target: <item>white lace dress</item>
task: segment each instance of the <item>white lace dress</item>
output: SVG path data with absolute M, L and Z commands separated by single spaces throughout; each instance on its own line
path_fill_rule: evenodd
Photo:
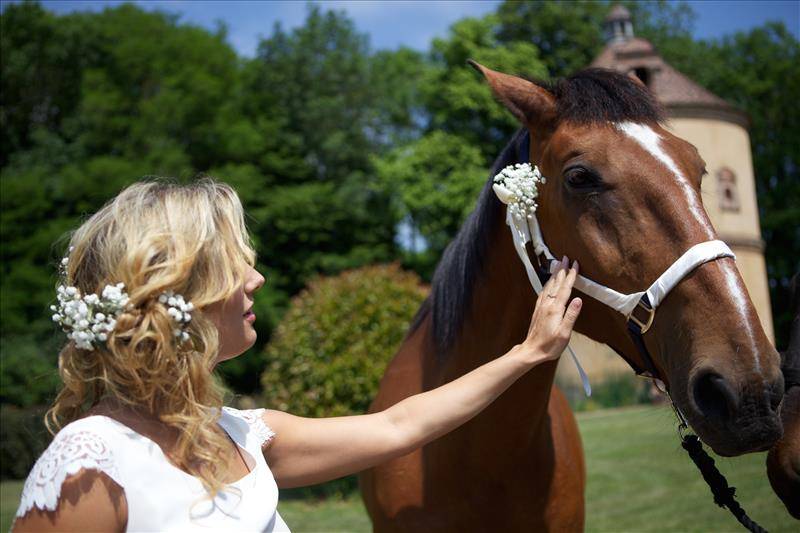
M 56 510 L 64 480 L 82 469 L 94 469 L 105 474 L 123 488 L 128 508 L 127 531 L 290 531 L 277 511 L 278 491 L 276 483 L 262 453 L 262 446 L 274 437 L 274 433 L 262 422 L 263 409 L 240 410 L 224 407 L 219 424 L 242 449 L 248 463 L 254 465 L 248 474 L 219 493 L 213 501 L 209 500 L 200 481 L 170 463 L 156 443 L 112 418 L 96 415 L 77 420 L 64 427 L 36 463 L 25 483 L 16 517 L 21 517 L 34 507 L 44 510 Z

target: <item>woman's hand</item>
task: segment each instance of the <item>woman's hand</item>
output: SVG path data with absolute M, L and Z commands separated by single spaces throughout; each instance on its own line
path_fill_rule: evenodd
M 529 364 L 534 366 L 543 362 L 557 359 L 565 349 L 568 343 L 575 323 L 579 315 L 582 304 L 581 298 L 575 298 L 567 305 L 578 271 L 578 262 L 574 262 L 572 267 L 567 270 L 568 262 L 565 256 L 558 271 L 552 275 L 545 285 L 537 300 L 526 339 L 511 352 L 516 357 L 521 357 Z

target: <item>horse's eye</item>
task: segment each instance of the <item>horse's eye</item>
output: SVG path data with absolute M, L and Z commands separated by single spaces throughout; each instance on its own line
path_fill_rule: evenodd
M 587 168 L 580 166 L 576 166 L 566 170 L 564 174 L 566 184 L 572 189 L 583 192 L 595 191 L 601 188 L 602 182 L 601 178 L 596 174 Z

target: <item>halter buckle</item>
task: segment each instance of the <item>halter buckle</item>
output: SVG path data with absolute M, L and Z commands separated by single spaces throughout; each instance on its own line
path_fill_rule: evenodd
M 631 321 L 639 326 L 641 335 L 642 334 L 646 333 L 652 325 L 655 315 L 655 310 L 644 297 L 638 301 L 636 306 L 627 317 L 627 320 Z M 639 307 L 645 310 L 648 314 L 644 321 L 641 320 L 635 316 L 635 313 Z

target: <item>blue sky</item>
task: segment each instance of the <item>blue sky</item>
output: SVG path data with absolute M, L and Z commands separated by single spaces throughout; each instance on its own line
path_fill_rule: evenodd
M 500 0 L 469 1 L 465 0 L 431 1 L 407 0 L 378 1 L 328 0 L 319 3 L 328 8 L 345 11 L 354 21 L 358 29 L 369 34 L 373 48 L 395 48 L 402 45 L 425 51 L 433 37 L 445 35 L 450 24 L 463 17 L 483 15 L 495 9 Z M 180 14 L 180 20 L 213 29 L 219 19 L 228 25 L 230 44 L 243 55 L 253 56 L 260 38 L 270 33 L 274 23 L 279 21 L 287 29 L 301 24 L 306 14 L 306 1 L 212 0 L 140 0 L 135 2 L 147 9 L 159 9 Z M 800 37 L 800 0 L 769 1 L 733 0 L 719 1 L 688 1 L 696 11 L 695 38 L 717 38 L 726 34 L 760 25 L 769 20 L 782 20 L 796 36 Z M 115 0 L 52 0 L 42 2 L 50 10 L 61 13 L 79 10 L 100 10 L 107 6 L 123 3 Z

